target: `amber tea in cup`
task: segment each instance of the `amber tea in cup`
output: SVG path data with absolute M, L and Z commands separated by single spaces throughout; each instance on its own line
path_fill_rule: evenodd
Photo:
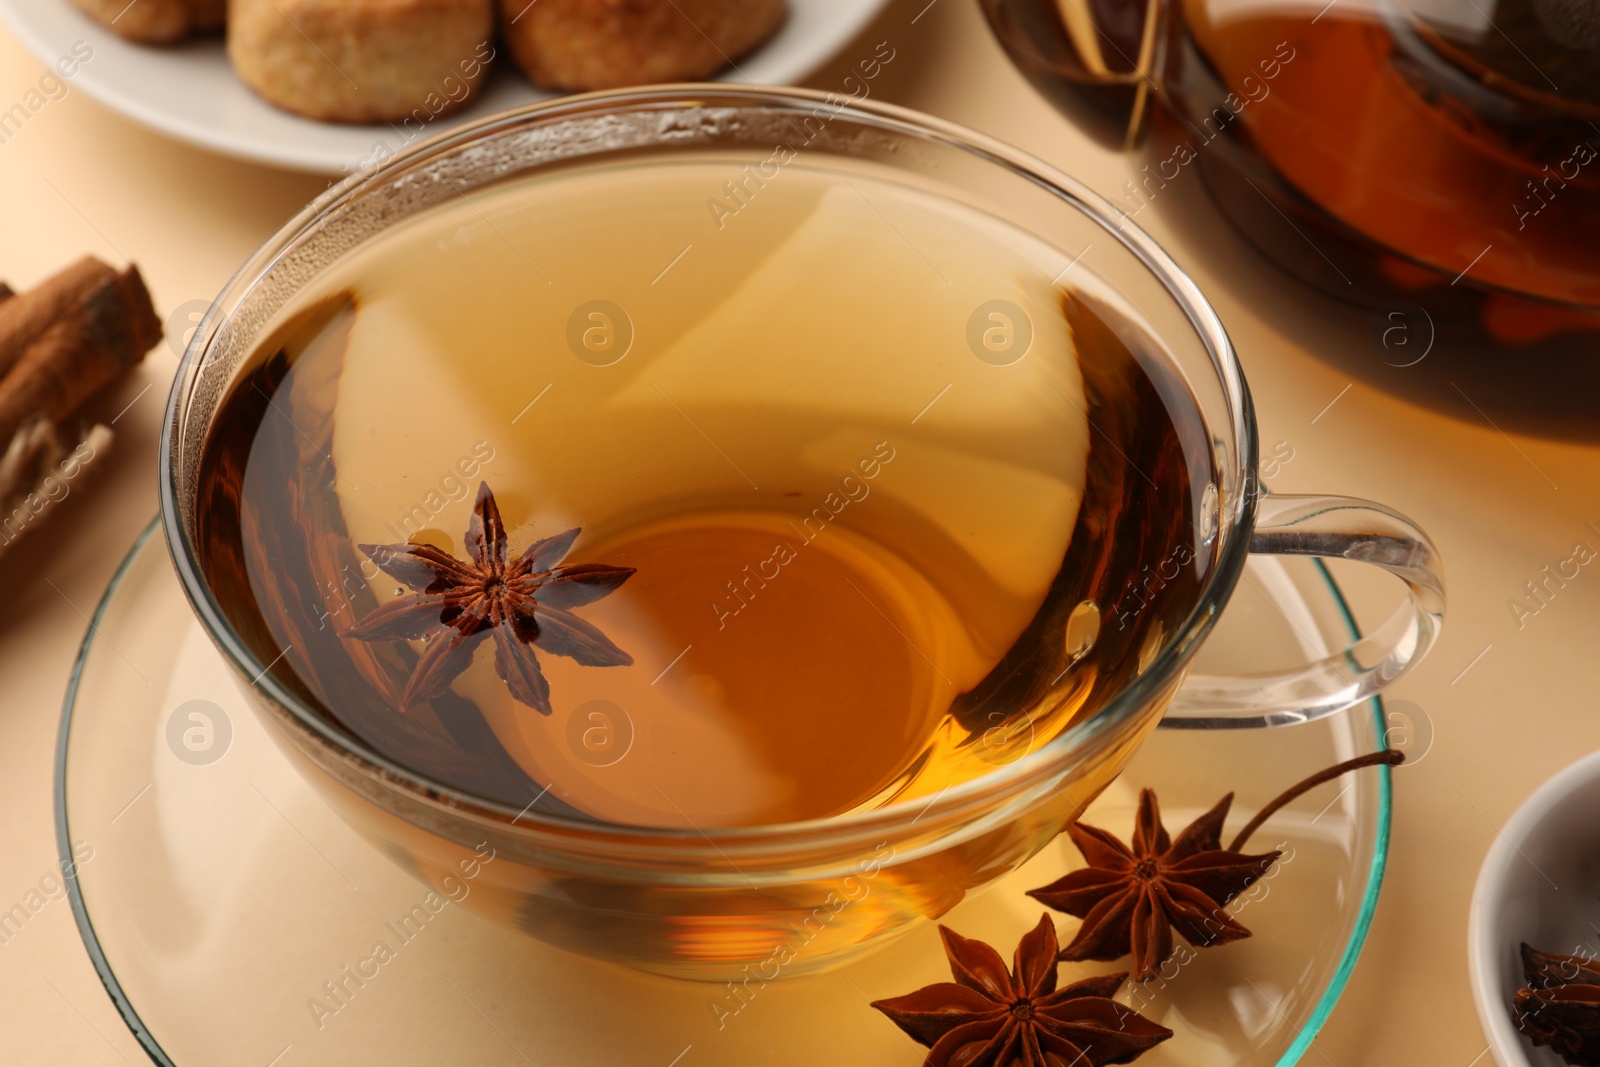
M 1193 598 L 1196 508 L 1211 472 L 1192 463 L 1204 443 L 1178 383 L 1140 352 L 1140 334 L 1108 295 L 1055 282 L 1059 256 L 1020 229 L 879 179 L 838 177 L 795 160 L 763 183 L 729 164 L 685 160 L 522 180 L 399 226 L 310 288 L 263 339 L 217 419 L 201 470 L 202 566 L 230 618 L 261 638 L 273 671 L 331 720 L 394 759 L 466 790 L 628 826 L 726 828 L 825 818 L 939 793 L 1044 742 L 1118 691 Z M 556 575 L 472 643 L 440 619 L 463 603 L 425 590 L 445 565 L 410 583 L 384 556 L 418 544 L 470 564 L 469 525 L 488 506 L 499 512 L 510 562 L 539 540 L 580 532 L 531 572 Z M 398 601 L 417 602 L 418 626 L 370 637 L 360 623 Z M 447 654 L 448 689 L 401 708 L 410 681 Z M 531 664 L 548 695 L 530 698 L 504 679 L 501 658 Z M 603 591 L 559 575 L 575 565 L 631 569 Z

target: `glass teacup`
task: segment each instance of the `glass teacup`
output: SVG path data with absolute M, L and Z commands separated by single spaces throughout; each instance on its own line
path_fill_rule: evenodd
M 1256 480 L 1256 437 L 1248 394 L 1226 335 L 1193 284 L 1156 245 L 1075 181 L 980 135 L 901 110 L 800 91 L 690 86 L 598 94 L 510 113 L 443 135 L 333 189 L 290 223 L 242 269 L 196 331 L 172 395 L 162 455 L 162 514 L 178 572 L 195 608 L 281 745 L 337 812 L 429 885 L 472 878 L 471 908 L 570 951 L 684 977 L 764 981 L 833 964 L 944 911 L 1036 853 L 1084 810 L 1155 725 L 1227 727 L 1289 723 L 1335 712 L 1371 695 L 1417 661 L 1436 637 L 1444 593 L 1427 537 L 1393 511 L 1349 498 L 1266 496 Z M 245 618 L 206 562 L 206 530 L 219 525 L 205 463 L 265 340 L 299 330 L 307 299 L 407 224 L 453 210 L 544 278 L 507 296 L 453 291 L 440 312 L 472 331 L 487 317 L 528 315 L 532 333 L 548 330 L 568 391 L 592 390 L 594 417 L 542 442 L 580 472 L 565 503 L 606 546 L 632 513 L 667 514 L 678 497 L 715 511 L 731 488 L 780 509 L 800 456 L 816 456 L 844 404 L 871 451 L 845 465 L 839 492 L 796 519 L 797 545 L 820 536 L 909 544 L 906 560 L 938 549 L 977 563 L 950 596 L 970 620 L 1004 616 L 980 666 L 964 677 L 953 659 L 923 650 L 916 617 L 895 621 L 865 592 L 859 613 L 878 612 L 942 682 L 940 737 L 891 778 L 810 818 L 705 818 L 655 787 L 680 820 L 585 805 L 592 769 L 627 757 L 553 766 L 539 747 L 547 722 L 610 745 L 617 724 L 585 703 L 543 720 L 526 707 L 498 717 L 476 696 L 497 748 L 528 770 L 523 791 L 479 789 L 425 751 L 388 746 L 354 710 L 293 672 L 296 660 L 350 639 L 348 628 L 297 628 L 266 607 Z M 669 262 L 620 303 L 601 294 L 549 279 L 506 234 L 530 218 L 559 233 L 564 219 L 529 208 L 549 188 L 628 187 L 663 219 L 683 204 L 649 198 L 704 163 L 727 169 L 729 182 L 692 205 L 708 232 L 759 225 L 799 190 L 838 190 L 849 205 L 830 240 L 881 218 L 883 239 L 930 275 L 894 283 L 990 297 L 928 311 L 926 322 L 901 322 L 856 361 L 895 358 L 897 371 L 946 378 L 880 432 L 899 373 L 837 389 L 838 353 L 799 354 L 760 387 L 762 345 L 750 345 L 751 378 L 726 368 L 679 377 L 650 335 L 652 291 L 691 249 Z M 1340 655 L 1289 670 L 1241 677 L 1190 676 L 1188 669 L 1252 552 L 1321 555 L 1370 562 L 1402 578 L 1410 600 L 1387 625 Z M 944 210 L 1026 240 L 1034 266 L 986 283 L 983 256 L 936 265 Z M 332 462 L 333 395 L 315 393 L 285 423 L 332 479 L 368 485 L 382 474 Z M 650 413 L 681 418 L 717 453 L 679 488 L 646 446 L 671 447 Z M 992 492 L 983 522 L 968 509 L 928 535 L 912 520 L 961 478 Z M 714 303 L 756 333 L 795 311 L 744 280 Z M 706 618 L 719 631 L 775 582 L 784 559 L 764 560 Z M 1095 360 L 1060 353 L 1115 350 L 1149 404 L 1129 409 Z M 938 458 L 920 492 L 901 485 L 898 510 L 865 504 L 921 455 Z M 703 399 L 712 394 L 758 413 L 744 440 L 790 440 L 770 456 L 728 444 L 743 424 Z M 344 534 L 336 546 L 373 583 L 391 552 Z M 840 277 L 893 305 L 891 277 L 839 264 Z M 440 278 L 450 277 L 459 227 L 429 230 Z M 622 473 L 606 443 L 643 426 L 646 442 Z M 361 430 L 438 415 L 434 404 L 407 412 L 403 396 Z M 996 466 L 937 449 L 958 440 L 1010 457 Z M 660 394 L 649 411 L 615 402 L 630 384 Z M 675 669 L 664 653 L 639 679 L 643 693 Z M 503 398 L 517 424 L 543 394 Z M 816 308 L 770 329 L 809 330 Z M 307 497 L 290 496 L 296 514 L 315 513 Z M 418 544 L 439 532 L 398 528 Z M 670 303 L 701 300 L 691 287 Z

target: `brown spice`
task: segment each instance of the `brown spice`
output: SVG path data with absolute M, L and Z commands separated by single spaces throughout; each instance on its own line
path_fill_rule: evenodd
M 0 305 L 0 377 L 4 377 L 21 358 L 25 350 L 54 323 L 82 304 L 91 292 L 116 276 L 114 268 L 92 257 L 84 257 L 26 292 Z
M 929 1047 L 924 1067 L 1046 1067 L 1051 1064 L 1093 1066 L 1130 1063 L 1152 1047 L 1172 1037 L 1172 1032 L 1111 999 L 1127 978 L 1126 974 L 1101 975 L 1058 988 L 1056 934 L 1048 914 L 1018 944 L 1010 971 L 995 948 L 939 927 L 955 981 L 931 985 L 907 995 L 871 1003 L 916 1041 Z
M 1523 942 L 1521 952 L 1526 986 L 1516 992 L 1513 1002 L 1515 1026 L 1537 1046 L 1547 1046 L 1577 1067 L 1597 1067 L 1600 1063 L 1600 961 L 1590 957 L 1544 953 Z
M 71 479 L 102 452 L 111 438 L 109 429 L 96 426 L 85 435 L 73 417 L 88 398 L 138 363 L 163 334 L 146 288 L 135 266 L 120 272 L 88 256 L 20 295 L 0 282 L 0 550 L 8 547 L 62 492 L 50 478 Z
M 1079 823 L 1067 831 L 1089 865 L 1028 894 L 1050 907 L 1084 919 L 1078 934 L 1061 954 L 1063 960 L 1112 960 L 1132 954 L 1136 980 L 1149 982 L 1172 953 L 1174 927 L 1194 947 L 1223 945 L 1252 935 L 1225 910 L 1225 905 L 1266 873 L 1279 858 L 1279 851 L 1247 856 L 1239 852 L 1253 832 L 1273 814 L 1309 789 L 1362 766 L 1399 764 L 1405 758 L 1396 750 L 1384 750 L 1332 766 L 1296 784 L 1262 809 L 1224 850 L 1220 834 L 1234 795 L 1229 794 L 1172 840 L 1164 827 L 1154 791 L 1142 790 L 1131 848 L 1104 830 Z
M 0 303 L 0 364 L 20 336 L 33 335 L 0 379 L 0 442 L 7 442 L 30 417 L 41 415 L 57 423 L 73 415 L 85 400 L 142 360 L 146 352 L 162 338 L 162 328 L 138 269 L 131 265 L 120 274 L 113 272 L 92 286 L 78 301 L 61 309 L 56 298 L 35 302 L 32 291 Z M 76 277 L 94 272 L 80 263 L 40 286 L 59 294 L 63 275 Z M 40 308 L 58 309 L 58 316 L 41 327 Z
M 588 666 L 631 666 L 633 658 L 571 610 L 609 595 L 635 573 L 633 568 L 594 564 L 562 564 L 581 531 L 576 528 L 534 542 L 515 559 L 508 560 L 508 538 L 492 491 L 482 482 L 465 539 L 469 560 L 460 560 L 429 544 L 361 545 L 362 549 L 381 570 L 414 591 L 369 613 L 342 635 L 371 642 L 423 638 L 428 642 L 399 700 L 400 711 L 440 696 L 470 663 L 476 644 L 493 637 L 496 671 L 516 700 L 547 716 L 552 714 L 549 688 L 534 650 L 565 656 Z

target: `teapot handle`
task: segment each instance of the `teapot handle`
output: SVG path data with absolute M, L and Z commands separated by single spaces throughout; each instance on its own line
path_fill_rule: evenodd
M 982 0 L 982 7 L 993 32 L 1016 66 L 1043 95 L 1104 146 L 1125 151 L 1136 146 L 1146 131 L 1159 82 L 1160 52 L 1165 39 L 1170 0 Z

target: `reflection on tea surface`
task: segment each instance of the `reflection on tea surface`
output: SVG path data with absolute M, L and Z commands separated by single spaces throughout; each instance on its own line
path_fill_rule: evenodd
M 1156 345 L 1080 265 L 1072 292 L 1055 285 L 1066 256 L 983 214 L 885 180 L 831 175 L 793 162 L 762 178 L 739 164 L 697 161 L 536 178 L 473 194 L 401 226 L 341 263 L 281 320 L 236 382 L 203 461 L 200 519 L 204 566 L 223 607 L 264 665 L 319 712 L 394 761 L 468 792 L 538 810 L 646 826 L 739 826 L 824 817 L 934 793 L 1018 759 L 1100 705 L 1143 668 L 1189 609 L 1212 557 L 1202 509 L 1212 458 L 1185 386 L 1160 365 Z M 444 695 L 401 713 L 398 699 L 427 644 L 340 636 L 357 620 L 406 593 L 360 546 L 423 542 L 461 559 L 479 482 L 493 488 L 514 557 L 543 537 L 582 528 L 564 563 L 634 568 L 624 585 L 574 612 L 631 656 L 632 665 L 590 667 L 533 641 L 553 712 L 547 717 L 512 698 L 487 642 Z

